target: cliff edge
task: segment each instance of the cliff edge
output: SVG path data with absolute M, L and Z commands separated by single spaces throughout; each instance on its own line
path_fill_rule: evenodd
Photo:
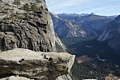
M 72 80 L 72 77 L 70 73 L 70 70 L 74 62 L 74 60 L 75 56 L 64 52 L 66 48 L 65 47 L 55 33 L 53 27 L 53 23 L 51 17 L 47 8 L 45 0 L 0 0 L 0 80 Z M 62 51 L 64 53 L 58 53 L 57 51 L 61 52 Z
M 60 76 L 65 75 L 67 76 L 70 72 L 71 69 L 74 62 L 74 58 L 76 57 L 68 53 L 65 53 L 61 52 L 63 53 L 51 52 L 36 52 L 26 49 L 22 49 L 19 48 L 11 50 L 8 51 L 0 52 L 0 78 L 2 78 L 4 79 L 5 76 L 6 79 L 4 80 L 7 80 L 12 77 L 10 76 L 16 76 L 12 78 L 16 78 L 20 79 L 18 78 L 23 77 L 30 79 L 37 80 L 66 80 L 66 79 L 60 78 Z M 68 77 L 66 77 L 70 79 L 67 79 L 68 80 L 72 80 L 70 75 L 70 78 Z M 16 77 L 19 76 L 21 77 Z M 12 80 L 11 78 L 10 80 Z M 3 79 L 0 79 L 1 80 Z

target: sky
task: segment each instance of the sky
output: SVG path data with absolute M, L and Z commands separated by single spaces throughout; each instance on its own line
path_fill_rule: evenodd
M 49 11 L 57 14 L 62 13 L 75 13 L 79 14 L 84 13 L 89 13 L 87 14 L 91 13 L 94 13 L 100 15 L 110 15 L 108 16 L 113 15 L 120 15 L 120 0 L 46 0 L 46 1 Z

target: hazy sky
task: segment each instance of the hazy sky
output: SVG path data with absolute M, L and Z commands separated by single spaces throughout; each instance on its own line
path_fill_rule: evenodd
M 49 8 L 49 11 L 56 13 L 80 13 L 78 14 L 85 13 L 92 13 L 92 12 L 96 14 L 103 15 L 116 15 L 120 14 L 120 0 L 46 0 L 48 8 Z

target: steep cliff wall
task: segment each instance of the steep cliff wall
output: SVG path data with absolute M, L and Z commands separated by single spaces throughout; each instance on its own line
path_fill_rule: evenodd
M 52 51 L 56 51 L 55 42 L 55 36 L 54 32 L 53 25 L 50 15 L 45 3 L 45 0 L 17 0 L 18 1 L 20 2 L 15 2 L 16 0 L 4 0 L 0 1 L 0 8 L 1 6 L 0 13 L 0 48 L 1 51 L 10 50 L 14 48 L 21 48 L 30 49 L 36 51 L 42 51 L 47 52 Z
M 103 33 L 98 39 L 98 40 L 102 42 L 106 41 L 110 47 L 111 47 L 117 50 L 120 50 L 120 16 L 116 17 L 114 21 L 110 22 L 107 27 L 107 28 Z
M 73 56 L 67 53 L 59 53 L 55 51 L 57 51 L 62 52 L 60 51 L 65 51 L 65 47 L 60 40 L 55 34 L 54 32 L 52 20 L 50 16 L 49 12 L 46 6 L 45 0 L 0 0 L 0 80 L 72 80 L 72 78 L 70 74 L 70 70 L 73 64 L 75 56 Z M 38 52 L 33 52 L 36 51 Z

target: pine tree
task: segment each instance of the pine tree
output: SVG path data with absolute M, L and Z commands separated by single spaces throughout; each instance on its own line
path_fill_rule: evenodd
M 39 11 L 38 7 L 34 4 L 31 4 L 31 10 L 35 12 L 38 12 Z
M 14 0 L 14 4 L 17 5 L 17 9 L 18 7 L 21 3 L 20 0 Z
M 29 4 L 27 3 L 23 6 L 23 10 L 29 11 Z

